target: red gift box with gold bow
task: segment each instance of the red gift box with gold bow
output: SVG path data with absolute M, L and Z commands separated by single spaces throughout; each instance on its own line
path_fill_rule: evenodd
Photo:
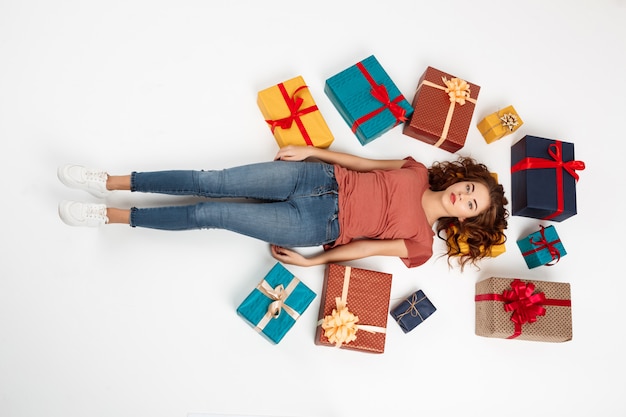
M 383 353 L 385 347 L 387 319 L 389 310 L 392 275 L 387 273 L 329 263 L 326 269 L 320 307 L 318 324 L 315 339 L 316 345 L 331 346 L 343 349 L 358 350 L 371 353 Z
M 480 336 L 496 338 L 548 342 L 564 342 L 572 339 L 571 293 L 569 283 L 514 279 L 508 278 L 492 277 L 476 283 L 475 308 L 476 314 L 475 333 Z
M 414 138 L 453 153 L 459 150 L 464 146 L 473 115 L 480 88 L 481 87 L 429 66 L 420 78 L 412 104 L 414 110 L 410 120 L 403 126 L 403 134 Z

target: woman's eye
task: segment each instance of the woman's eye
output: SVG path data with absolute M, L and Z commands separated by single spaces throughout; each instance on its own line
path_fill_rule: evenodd
M 469 184 L 467 185 L 466 186 L 466 190 L 469 194 L 471 188 Z
M 473 208 L 474 207 L 472 202 L 470 202 L 469 201 L 468 206 L 471 211 Z

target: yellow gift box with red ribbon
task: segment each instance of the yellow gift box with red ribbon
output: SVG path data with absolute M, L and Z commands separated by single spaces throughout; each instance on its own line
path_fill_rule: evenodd
M 516 131 L 524 123 L 516 111 L 514 107 L 510 105 L 487 116 L 478 123 L 477 127 L 487 143 L 491 143 L 502 138 L 503 137 Z
M 475 333 L 479 336 L 495 338 L 547 342 L 566 342 L 573 338 L 570 283 L 533 280 L 523 280 L 516 278 L 491 277 L 475 284 Z
M 298 76 L 258 92 L 257 103 L 266 122 L 280 148 L 289 145 L 303 145 L 327 148 L 333 142 L 334 137 L 317 106 L 302 76 Z

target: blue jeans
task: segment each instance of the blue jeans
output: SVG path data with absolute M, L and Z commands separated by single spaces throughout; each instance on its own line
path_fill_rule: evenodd
M 272 161 L 219 170 L 197 171 L 182 170 L 151 172 L 132 172 L 131 177 L 131 191 L 157 193 L 173 195 L 193 195 L 210 199 L 197 204 L 154 208 L 131 208 L 130 226 L 169 230 L 182 230 L 215 228 L 228 230 L 282 246 L 316 246 L 330 243 L 336 240 L 339 235 L 337 183 L 334 176 L 334 166 L 325 163 Z M 228 201 L 213 201 L 218 198 L 228 198 Z

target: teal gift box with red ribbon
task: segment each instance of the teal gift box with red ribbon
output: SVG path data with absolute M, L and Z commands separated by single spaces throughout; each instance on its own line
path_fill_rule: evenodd
M 562 242 L 554 226 L 545 227 L 541 225 L 539 231 L 530 234 L 524 238 L 517 241 L 517 244 L 529 269 L 545 265 L 550 266 L 555 265 L 561 258 L 567 254 Z
M 273 267 L 237 308 L 237 313 L 255 329 L 273 343 L 278 344 L 301 316 L 316 296 L 313 291 L 290 272 L 281 263 L 276 263 Z
M 413 108 L 373 54 L 365 59 L 327 79 L 324 90 L 326 94 L 362 145 L 369 143 L 391 129 L 407 120 L 413 114 Z
M 560 222 L 572 216 L 577 213 L 576 197 L 576 184 L 579 178 L 577 171 L 585 169 L 585 162 L 574 160 L 574 143 L 526 135 L 511 147 L 511 184 L 512 192 L 511 211 L 513 215 Z
M 545 342 L 565 342 L 571 340 L 573 335 L 571 293 L 570 284 L 563 282 L 554 282 L 513 278 L 492 277 L 476 283 L 475 302 L 475 311 L 476 315 L 475 328 L 476 335 L 485 337 Z

